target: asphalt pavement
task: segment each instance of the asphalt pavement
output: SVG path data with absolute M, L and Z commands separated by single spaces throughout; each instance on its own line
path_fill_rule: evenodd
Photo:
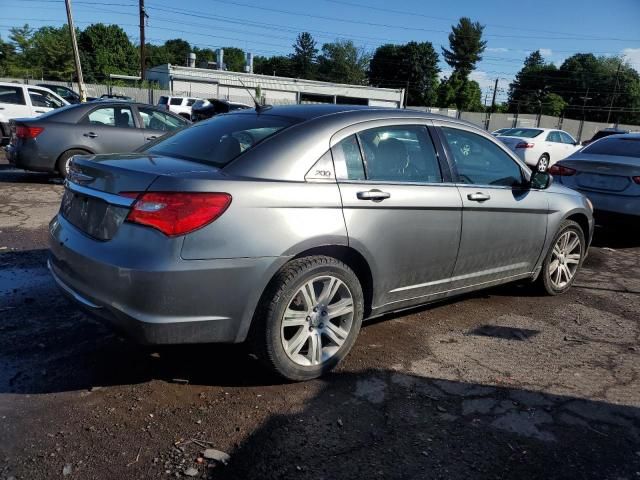
M 508 285 L 366 323 L 354 348 L 340 368 L 321 379 L 304 383 L 284 383 L 268 375 L 242 346 L 206 345 L 153 349 L 137 346 L 84 315 L 60 295 L 45 268 L 47 224 L 57 211 L 63 187 L 58 178 L 13 169 L 0 158 L 0 479 L 111 479 L 115 478 L 326 479 L 384 478 L 465 479 L 640 479 L 640 233 L 599 229 L 589 256 L 571 291 L 560 297 L 540 297 L 524 285 Z

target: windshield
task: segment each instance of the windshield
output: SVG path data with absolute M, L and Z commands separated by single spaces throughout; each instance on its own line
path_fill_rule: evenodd
M 210 120 L 185 129 L 150 146 L 145 151 L 154 154 L 165 155 L 210 164 L 221 168 L 240 155 L 253 147 L 263 140 L 300 120 L 270 115 L 245 115 L 231 114 L 217 116 Z
M 632 136 L 627 137 L 607 137 L 590 144 L 581 151 L 584 153 L 606 155 L 633 157 L 640 158 L 640 137 Z
M 532 138 L 536 137 L 544 131 L 538 129 L 524 128 L 513 128 L 501 133 L 501 136 L 510 136 L 517 137 Z

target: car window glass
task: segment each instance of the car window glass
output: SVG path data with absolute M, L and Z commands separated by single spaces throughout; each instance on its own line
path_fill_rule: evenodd
M 364 154 L 367 179 L 377 181 L 437 182 L 443 182 L 434 146 L 426 127 L 422 126 L 389 126 L 370 129 L 359 133 L 358 135 Z
M 168 98 L 165 96 L 161 96 L 159 99 L 158 103 L 159 105 L 163 105 L 167 104 Z
M 192 106 L 196 101 L 196 99 L 189 99 L 188 98 L 186 106 L 187 105 L 188 106 Z
M 520 167 L 508 154 L 492 141 L 478 134 L 455 128 L 443 127 L 444 136 L 454 160 L 461 183 L 481 185 L 514 186 L 522 183 L 522 172 Z
M 25 101 L 22 87 L 4 86 L 0 86 L 0 103 L 15 104 L 21 105 L 25 105 Z
M 54 108 L 58 108 L 64 105 L 61 101 L 50 93 L 43 90 L 33 89 L 29 88 L 29 94 L 31 101 L 32 105 L 37 107 Z
M 541 134 L 543 131 L 538 129 L 526 128 L 512 128 L 501 134 L 509 137 L 510 136 L 528 138 L 534 138 Z
M 105 107 L 94 110 L 88 114 L 87 119 L 88 123 L 92 125 L 107 126 L 122 128 L 135 128 L 133 117 L 130 107 Z
M 183 127 L 188 122 L 148 107 L 137 107 L 143 122 L 144 128 L 149 129 L 167 132 Z
M 173 98 L 170 100 L 170 104 L 173 105 L 181 105 L 183 99 L 181 98 Z
M 356 135 L 351 135 L 340 142 L 332 148 L 332 153 L 336 171 L 336 177 L 343 180 L 365 180 L 365 174 L 360 148 Z
M 554 132 L 549 132 L 549 133 L 546 140 L 550 142 L 558 143 L 562 143 L 561 140 L 559 133 L 560 132 L 552 131 Z
M 566 132 L 560 131 L 559 134 L 562 142 L 566 144 L 574 144 L 575 142 L 575 140 L 568 134 Z

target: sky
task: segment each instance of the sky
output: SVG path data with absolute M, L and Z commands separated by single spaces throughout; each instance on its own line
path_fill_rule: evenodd
M 440 54 L 441 46 L 448 46 L 448 34 L 460 16 L 466 16 L 485 25 L 484 36 L 487 48 L 472 77 L 479 82 L 489 102 L 495 79 L 499 78 L 498 101 L 505 101 L 509 83 L 529 53 L 539 48 L 546 60 L 560 65 L 563 60 L 575 53 L 593 53 L 597 55 L 621 55 L 640 72 L 640 0 L 540 0 L 526 2 L 521 0 L 402 0 L 394 2 L 382 0 L 144 0 L 149 17 L 146 32 L 147 41 L 158 44 L 172 38 L 181 38 L 200 48 L 238 47 L 258 55 L 288 55 L 299 31 L 310 31 L 320 45 L 338 39 L 351 39 L 360 47 L 372 52 L 381 44 L 430 41 Z M 119 24 L 134 43 L 139 41 L 138 0 L 72 0 L 75 22 L 79 29 L 98 22 Z M 0 0 L 0 36 L 7 41 L 10 27 L 26 23 L 35 28 L 46 25 L 60 26 L 66 22 L 65 0 Z M 441 57 L 441 77 L 451 71 Z

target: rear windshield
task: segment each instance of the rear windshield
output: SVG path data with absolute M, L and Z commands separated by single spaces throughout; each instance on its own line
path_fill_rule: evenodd
M 222 168 L 235 158 L 253 147 L 263 140 L 300 120 L 270 115 L 259 115 L 229 114 L 217 116 L 206 122 L 196 124 L 150 146 L 146 151 L 153 154 L 166 155 L 213 165 Z
M 167 104 L 168 100 L 168 97 L 164 96 L 162 96 L 159 98 L 158 105 L 163 105 Z
M 630 136 L 628 137 L 607 137 L 590 144 L 583 149 L 582 152 L 592 154 L 632 157 L 640 158 L 640 137 Z
M 524 128 L 512 128 L 500 134 L 503 136 L 512 136 L 517 137 L 532 138 L 536 137 L 544 131 L 538 129 Z

